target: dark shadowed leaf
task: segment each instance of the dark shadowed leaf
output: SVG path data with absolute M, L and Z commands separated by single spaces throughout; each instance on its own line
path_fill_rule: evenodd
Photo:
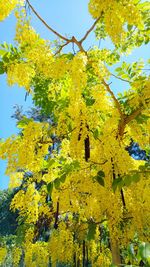
M 94 223 L 89 223 L 88 231 L 87 236 L 87 240 L 89 240 L 89 241 L 93 239 L 94 239 L 96 231 L 96 224 Z

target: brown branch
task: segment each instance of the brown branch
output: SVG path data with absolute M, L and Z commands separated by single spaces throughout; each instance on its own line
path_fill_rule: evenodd
M 144 106 L 142 102 L 138 105 L 140 106 L 129 115 L 122 114 L 124 115 L 121 118 L 120 122 L 118 126 L 118 135 L 122 138 L 124 134 L 124 132 L 126 125 L 136 118 L 139 114 L 140 115 L 144 108 Z M 150 98 L 145 100 L 145 104 L 149 104 Z
M 85 138 L 84 142 L 85 156 L 85 160 L 87 163 L 90 157 L 90 140 L 89 135 Z
M 68 45 L 71 41 L 69 39 L 67 42 L 60 46 L 60 47 L 56 53 L 54 54 L 55 56 L 61 52 L 64 47 Z
M 66 41 L 66 42 L 71 41 L 69 39 L 60 34 L 48 25 L 36 11 L 30 3 L 29 0 L 26 0 L 26 1 L 33 12 L 45 26 L 52 32 L 57 36 L 62 39 Z
M 64 47 L 70 43 L 75 44 L 77 45 L 80 51 L 86 54 L 87 54 L 87 53 L 84 49 L 81 43 L 80 44 L 80 40 L 79 42 L 73 35 L 72 38 L 67 40 L 66 43 L 61 46 L 60 47 L 60 48 L 56 53 L 55 55 L 61 52 L 61 51 Z
M 115 168 L 113 158 L 111 158 L 112 168 L 112 173 L 113 181 L 116 180 Z M 126 206 L 124 194 L 123 190 L 121 187 L 120 194 L 123 207 L 124 208 L 126 208 Z
M 132 112 L 130 115 L 126 116 L 125 121 L 126 125 L 127 124 L 134 119 L 139 115 L 140 115 L 141 111 L 142 113 L 143 107 L 142 106 Z
M 130 115 L 123 115 L 122 119 L 120 121 L 118 128 L 119 135 L 122 139 L 122 135 L 123 136 L 126 125 L 136 118 L 142 111 L 143 107 L 142 106 L 132 112 Z
M 85 267 L 86 267 L 86 251 L 85 240 L 83 240 L 82 245 L 82 266 Z
M 120 191 L 122 203 L 124 208 L 126 207 L 125 199 L 123 190 L 122 187 Z
M 60 53 L 60 52 L 64 47 L 65 46 L 69 44 L 70 43 L 75 43 L 78 47 L 80 51 L 85 53 L 86 55 L 87 53 L 82 46 L 82 42 L 86 39 L 89 34 L 94 28 L 97 23 L 102 15 L 102 14 L 101 12 L 101 16 L 99 16 L 90 28 L 86 33 L 83 38 L 79 41 L 78 41 L 73 35 L 71 39 L 69 39 L 62 35 L 56 31 L 46 23 L 40 15 L 39 15 L 31 4 L 29 0 L 26 0 L 26 2 L 33 12 L 42 23 L 52 32 L 58 37 L 65 41 L 66 41 L 66 43 L 60 47 L 60 48 L 56 54 Z
M 88 31 L 87 29 L 87 31 L 83 37 L 80 41 L 81 44 L 84 40 L 85 42 L 85 40 L 90 33 L 94 28 L 100 19 L 103 13 L 103 12 L 100 13 L 102 14 L 98 17 L 90 28 Z
M 110 94 L 112 98 L 113 99 L 116 106 L 120 114 L 121 118 L 123 117 L 123 113 L 122 113 L 120 104 L 116 97 L 115 96 L 112 90 L 110 89 L 109 84 L 106 83 L 104 79 L 103 78 L 102 83 Z
M 72 39 L 69 41 L 76 44 L 81 52 L 84 52 L 86 55 L 87 53 L 84 49 L 82 45 L 81 41 L 79 41 L 73 36 L 72 35 Z
M 55 214 L 55 220 L 54 225 L 54 229 L 57 229 L 58 227 L 58 223 L 59 209 L 59 201 L 57 201 L 57 206 Z

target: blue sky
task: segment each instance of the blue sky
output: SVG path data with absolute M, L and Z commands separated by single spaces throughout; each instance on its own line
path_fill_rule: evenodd
M 74 35 L 77 39 L 81 38 L 89 28 L 93 22 L 91 17 L 88 12 L 88 0 L 78 0 L 74 1 L 66 0 L 57 0 L 53 1 L 45 0 L 31 0 L 31 3 L 49 25 L 57 31 L 63 35 L 70 37 Z M 32 104 L 32 100 L 29 96 L 25 102 L 25 90 L 16 86 L 8 87 L 7 84 L 5 75 L 1 75 L 0 78 L 0 138 L 6 138 L 11 135 L 17 133 L 17 129 L 15 125 L 15 120 L 10 117 L 13 113 L 13 106 L 16 104 L 23 106 L 24 110 L 28 110 L 28 109 Z M 3 43 L 5 41 L 9 43 L 13 43 L 13 39 L 15 31 L 15 19 L 12 13 L 5 21 L 0 23 L 0 43 Z M 50 40 L 54 40 L 55 36 L 47 29 L 44 26 L 31 12 L 32 16 L 32 24 L 36 31 L 41 34 L 42 37 Z M 1 160 L 0 161 L 0 189 L 7 188 L 9 179 L 5 174 L 6 162 Z M 129 59 L 134 61 L 140 58 L 147 58 L 148 52 L 148 47 L 143 47 L 134 51 Z M 95 34 L 91 34 L 83 45 L 87 49 L 95 44 L 94 35 Z M 115 93 L 119 91 L 118 88 L 121 90 L 125 89 L 123 83 L 113 80 L 113 86 Z M 107 46 L 109 46 L 111 42 L 107 42 Z

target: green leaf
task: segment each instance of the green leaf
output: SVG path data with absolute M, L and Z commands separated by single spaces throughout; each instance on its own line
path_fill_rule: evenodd
M 123 182 L 124 180 L 124 184 L 125 186 L 129 186 L 132 182 L 132 176 L 131 175 L 127 175 L 125 176 Z
M 131 76 L 132 79 L 135 75 L 136 77 L 136 72 L 132 72 L 130 76 Z
M 25 236 L 26 226 L 24 224 L 20 224 L 18 228 L 17 229 L 17 236 L 16 241 L 18 245 L 20 245 L 24 242 Z
M 112 186 L 114 192 L 115 192 L 117 188 L 117 186 L 120 190 L 123 185 L 123 181 L 121 177 L 120 177 L 118 178 L 117 178 L 113 181 Z
M 59 55 L 59 58 L 67 58 L 68 60 L 72 60 L 74 58 L 74 54 L 70 52 L 71 53 L 66 53 L 68 54 L 64 53 L 61 55 Z M 60 47 L 61 47 L 61 46 L 60 45 Z
M 99 171 L 95 177 L 94 178 L 101 186 L 105 186 L 104 180 L 105 174 L 103 171 Z
M 128 31 L 132 31 L 131 30 L 133 27 L 133 25 L 128 24 L 127 27 Z
M 145 168 L 148 170 L 150 170 L 150 162 L 146 162 L 145 164 Z
M 47 190 L 49 195 L 51 196 L 53 189 L 53 182 L 50 182 L 47 186 Z
M 0 56 L 4 57 L 3 56 L 5 55 L 6 51 L 4 50 L 0 50 Z
M 72 170 L 76 169 L 77 171 L 80 167 L 80 162 L 79 164 L 78 160 L 74 160 L 71 165 L 72 165 Z
M 24 118 L 17 123 L 17 127 L 22 129 L 26 128 L 30 121 L 31 123 L 33 121 L 33 119 L 30 119 L 26 117 L 22 117 Z
M 95 103 L 95 99 L 91 98 L 86 98 L 86 106 L 91 106 Z
M 63 169 L 63 173 L 69 174 L 71 172 L 77 170 L 79 170 L 80 166 L 79 162 L 76 160 L 75 160 L 69 164 L 65 164 Z
M 64 183 L 66 179 L 67 175 L 67 173 L 65 173 L 61 175 L 60 180 L 61 183 Z
M 140 179 L 140 174 L 138 173 L 136 173 L 132 175 L 132 181 L 134 182 L 138 182 Z
M 129 75 L 130 74 L 132 70 L 131 66 L 128 70 Z
M 99 135 L 99 130 L 97 129 L 96 128 L 93 132 L 94 139 L 97 139 Z
M 72 60 L 74 58 L 74 54 L 73 53 L 69 53 L 67 54 L 63 54 L 70 60 Z
M 76 160 L 74 161 L 70 164 L 66 164 L 64 165 L 62 170 L 59 173 L 59 174 L 58 178 L 55 179 L 54 184 L 55 188 L 58 189 L 59 189 L 59 188 L 62 182 L 63 184 L 66 180 L 67 175 L 73 171 L 78 170 L 80 167 L 80 165 L 78 161 Z M 55 163 L 55 160 L 54 161 Z
M 1 74 L 5 73 L 4 66 L 4 64 L 1 60 L 0 63 L 0 74 Z
M 144 115 L 145 114 L 140 114 L 140 115 L 136 117 L 136 119 L 137 123 L 142 124 L 145 122 L 147 122 L 147 121 L 150 117 L 150 116 Z
M 145 43 L 145 45 L 149 43 L 150 39 L 148 36 L 147 36 L 144 43 Z
M 9 61 L 10 52 L 6 52 L 4 56 L 3 57 L 3 61 L 6 63 L 10 62 Z
M 97 182 L 102 186 L 104 187 L 105 185 L 103 178 L 98 176 L 97 178 Z
M 9 46 L 5 41 L 2 45 L 1 43 L 1 47 L 2 47 L 8 50 L 9 48 Z
M 105 177 L 105 173 L 104 172 L 100 170 L 100 172 L 99 170 L 97 174 L 99 174 L 97 175 L 103 178 Z
M 93 239 L 94 239 L 96 231 L 96 224 L 94 223 L 89 223 L 88 231 L 87 236 L 87 240 L 89 240 L 89 241 Z
M 130 260 L 132 261 L 135 256 L 134 248 L 133 244 L 131 244 L 129 245 L 127 251 L 128 249 L 128 255 Z
M 47 164 L 47 168 L 49 168 L 55 163 L 55 159 L 51 158 L 53 159 L 48 160 Z
M 150 263 L 150 243 L 147 243 L 143 242 L 139 247 L 139 251 L 138 252 L 142 259 L 145 260 L 149 261 Z
M 122 70 L 122 68 L 120 67 L 118 67 L 114 70 L 117 72 L 123 71 Z
M 57 178 L 56 180 L 55 178 L 54 185 L 56 189 L 59 189 L 60 185 L 61 182 L 59 178 Z
M 138 167 L 139 171 L 143 171 L 143 173 L 146 169 L 146 166 L 145 165 L 141 165 Z
M 133 182 L 138 182 L 140 179 L 140 174 L 137 172 L 133 171 L 133 173 L 129 174 L 126 175 L 121 178 L 123 180 L 119 182 L 119 181 L 117 182 L 121 184 L 116 185 L 121 188 L 123 186 L 131 186 L 129 185 Z

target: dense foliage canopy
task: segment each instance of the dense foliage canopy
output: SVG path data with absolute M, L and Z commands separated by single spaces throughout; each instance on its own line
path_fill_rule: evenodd
M 14 189 L 10 207 L 17 217 L 16 239 L 12 241 L 11 246 L 2 238 L 0 249 L 0 265 L 5 266 L 18 266 L 35 267 L 60 266 L 60 264 L 77 267 L 82 266 L 102 267 L 131 265 L 135 266 L 150 266 L 150 202 L 150 164 L 149 160 L 150 142 L 150 80 L 148 76 L 147 66 L 148 62 L 141 61 L 129 63 L 122 60 L 122 56 L 131 53 L 135 48 L 148 44 L 150 31 L 149 10 L 150 6 L 148 2 L 133 0 L 90 0 L 88 5 L 90 13 L 95 22 L 79 41 L 75 36 L 68 38 L 60 34 L 43 20 L 28 0 L 9 0 L 8 2 L 0 0 L 0 21 L 4 20 L 13 10 L 16 17 L 16 32 L 14 45 L 5 43 L 1 44 L 0 53 L 0 74 L 6 73 L 9 87 L 15 84 L 26 89 L 27 93 L 32 95 L 34 103 L 39 109 L 39 116 L 26 116 L 20 114 L 17 125 L 20 130 L 19 134 L 10 137 L 0 142 L 0 157 L 8 161 L 6 173 L 10 176 L 10 188 Z M 42 39 L 31 25 L 31 19 L 27 12 L 28 8 L 59 40 L 55 42 Z M 95 38 L 102 39 L 110 38 L 113 44 L 113 49 L 93 47 L 86 51 L 84 47 L 84 42 L 95 28 Z M 127 90 L 116 96 L 111 87 L 111 77 L 126 83 Z M 129 148 L 134 141 L 135 146 L 142 149 L 143 157 L 133 157 Z M 72 51 L 63 54 L 63 49 L 71 42 L 78 52 Z

